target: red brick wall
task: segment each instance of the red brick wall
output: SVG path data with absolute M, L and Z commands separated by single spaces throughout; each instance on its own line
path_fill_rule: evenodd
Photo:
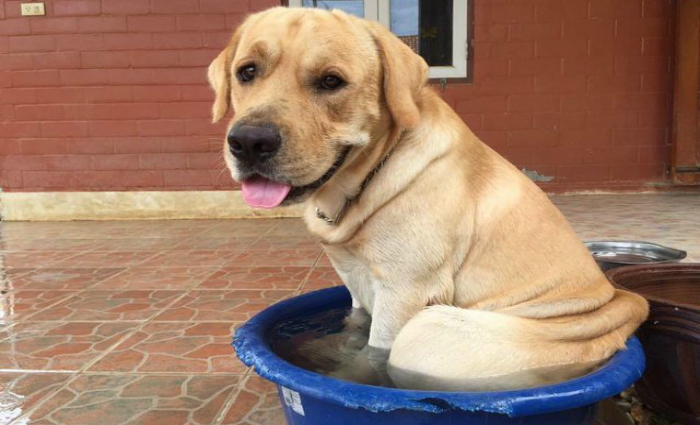
M 20 2 L 5 0 L 0 6 L 0 189 L 14 191 L 63 190 L 155 190 L 216 189 L 232 187 L 219 155 L 223 129 L 208 122 L 212 95 L 205 81 L 206 66 L 228 39 L 232 29 L 247 12 L 278 4 L 280 0 L 46 0 L 47 17 L 19 17 Z M 672 3 L 665 0 L 475 0 L 474 83 L 448 85 L 443 96 L 486 142 L 517 164 L 555 178 L 554 182 L 573 187 L 580 185 L 607 186 L 620 181 L 657 181 L 663 179 L 664 164 L 669 161 L 668 134 L 670 119 L 670 68 L 672 53 Z

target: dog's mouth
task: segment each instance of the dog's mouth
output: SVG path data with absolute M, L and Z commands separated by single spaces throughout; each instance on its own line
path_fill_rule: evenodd
M 351 147 L 346 147 L 340 154 L 331 167 L 317 180 L 305 185 L 299 186 L 294 186 L 286 182 L 273 180 L 259 174 L 255 174 L 247 178 L 242 181 L 242 194 L 245 203 L 252 207 L 269 209 L 277 207 L 283 204 L 290 204 L 312 191 L 318 189 L 332 177 L 344 163 L 350 151 Z

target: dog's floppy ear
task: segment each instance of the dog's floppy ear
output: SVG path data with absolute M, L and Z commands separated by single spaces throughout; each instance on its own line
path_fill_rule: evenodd
M 424 59 L 417 54 L 397 37 L 382 25 L 374 22 L 369 22 L 368 25 L 380 55 L 383 71 L 383 86 L 385 98 L 390 112 L 394 120 L 400 128 L 414 128 L 420 123 L 420 115 L 418 104 L 420 92 L 427 82 L 428 66 Z
M 240 37 L 241 30 L 240 27 L 235 32 L 229 44 L 214 60 L 210 65 L 208 69 L 208 76 L 209 82 L 215 93 L 215 100 L 212 109 L 212 121 L 217 122 L 225 116 L 231 103 L 231 90 L 230 83 L 231 75 L 230 68 Z

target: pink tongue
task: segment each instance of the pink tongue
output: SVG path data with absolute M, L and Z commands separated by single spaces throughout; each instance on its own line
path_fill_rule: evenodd
M 265 208 L 269 209 L 279 206 L 284 200 L 291 189 L 290 185 L 270 180 L 260 176 L 258 176 L 245 180 L 242 184 L 242 192 L 244 200 L 249 206 L 259 208 Z

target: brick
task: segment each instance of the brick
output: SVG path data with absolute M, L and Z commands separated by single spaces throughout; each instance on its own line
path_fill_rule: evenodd
M 121 170 L 123 171 L 134 170 L 139 170 L 139 156 L 132 154 L 114 154 L 110 155 L 92 155 L 92 170 Z
M 613 110 L 615 102 L 615 94 L 599 93 L 589 93 L 587 94 L 569 94 L 561 96 L 561 101 L 562 111 L 568 112 L 589 111 Z
M 0 71 L 32 70 L 35 69 L 34 62 L 34 54 L 13 54 L 11 55 L 5 55 L 0 62 Z
M 587 78 L 588 93 L 604 94 L 617 93 L 638 92 L 641 88 L 641 75 L 594 75 Z
M 105 46 L 107 50 L 135 50 L 154 49 L 153 37 L 152 34 L 137 34 L 128 33 L 126 34 L 104 34 L 104 40 Z
M 31 21 L 32 34 L 57 34 L 76 33 L 78 30 L 78 23 L 77 18 L 71 17 L 65 18 L 50 18 L 36 19 Z
M 206 136 L 212 136 L 223 137 L 225 132 L 226 120 L 222 120 L 219 124 L 212 124 L 210 119 L 194 119 L 190 120 L 185 120 L 185 135 Z
M 629 74 L 652 73 L 665 73 L 670 71 L 671 67 L 671 58 L 668 56 L 642 56 L 640 57 L 616 57 L 615 70 L 615 74 Z
M 213 92 L 209 86 L 203 85 L 197 86 L 180 86 L 182 93 L 182 100 L 187 101 L 213 101 Z
M 622 110 L 640 110 L 665 109 L 668 102 L 667 95 L 664 93 L 624 93 L 615 95 L 615 109 Z
M 518 76 L 516 77 L 486 77 L 476 81 L 477 87 L 480 87 L 483 92 L 494 95 L 503 94 L 526 94 L 534 92 L 534 79 L 529 76 Z
M 152 32 L 173 32 L 177 30 L 176 21 L 176 17 L 172 16 L 127 16 L 127 22 L 128 30 L 135 33 Z
M 172 51 L 137 51 L 131 53 L 131 63 L 133 68 L 148 68 L 171 67 L 178 67 L 179 57 L 178 52 Z
M 101 5 L 99 0 L 55 0 L 53 3 L 54 12 L 56 16 L 76 16 L 99 15 L 101 11 Z
M 39 139 L 23 139 L 21 142 L 21 153 L 24 154 L 35 155 L 58 154 L 66 154 L 66 144 L 65 140 L 59 139 L 48 139 L 44 137 Z
M 155 14 L 168 14 L 199 13 L 199 2 L 190 0 L 151 0 L 151 12 Z
M 27 170 L 46 170 L 45 161 L 43 156 L 35 155 L 13 155 L 11 156 L 0 156 L 0 170 L 6 171 Z
M 115 152 L 114 143 L 114 139 L 110 138 L 100 138 L 90 137 L 92 138 L 76 139 L 70 139 L 66 141 L 68 147 L 67 151 L 76 154 L 110 154 Z
M 590 0 L 589 18 L 609 17 L 618 18 L 640 18 L 642 15 L 642 0 Z
M 81 55 L 83 67 L 87 69 L 98 69 L 107 68 L 111 69 L 116 68 L 128 68 L 131 64 L 131 57 L 129 52 L 111 51 L 106 52 L 74 52 Z
M 510 146 L 528 147 L 539 148 L 552 147 L 558 145 L 558 135 L 557 131 L 551 130 L 520 130 L 516 131 L 508 131 L 507 136 L 507 145 Z
M 179 101 L 182 97 L 181 90 L 186 89 L 179 86 L 135 86 L 133 89 L 133 97 L 135 101 L 154 102 L 164 102 Z
M 535 47 L 534 42 L 529 41 L 521 42 L 510 41 L 502 43 L 498 42 L 488 44 L 488 57 L 494 59 L 517 59 L 534 57 Z
M 44 52 L 56 50 L 57 43 L 56 42 L 56 38 L 52 36 L 42 35 L 35 36 L 25 36 L 11 37 L 9 40 L 9 52 Z
M 138 122 L 138 135 L 143 136 L 180 136 L 184 134 L 184 122 L 181 120 L 159 120 L 157 121 L 142 121 Z
M 636 164 L 639 160 L 639 148 L 636 146 L 609 146 L 599 147 L 591 147 L 586 149 L 585 158 L 585 162 L 588 164 L 600 164 L 621 165 Z
M 560 95 L 513 95 L 508 98 L 507 107 L 507 112 L 555 112 L 559 110 L 560 106 Z
M 534 116 L 534 129 L 557 130 L 561 130 L 582 129 L 585 127 L 586 115 L 585 113 L 536 113 Z
M 484 114 L 484 123 L 483 128 L 486 130 L 516 130 L 533 129 L 533 115 L 528 113 L 502 113 L 500 114 Z
M 112 15 L 142 15 L 150 13 L 150 0 L 123 0 L 113 1 L 109 0 L 103 2 L 102 9 L 103 14 Z
M 177 138 L 170 140 L 164 140 L 162 144 L 163 152 L 176 153 L 194 153 L 209 152 L 209 145 L 208 141 L 195 138 Z M 223 132 L 220 133 L 223 141 Z
M 668 128 L 671 126 L 672 118 L 672 107 L 667 109 L 663 109 L 647 110 L 640 111 L 640 127 L 657 127 Z
M 11 78 L 13 87 L 38 87 L 57 86 L 60 84 L 60 80 L 58 71 L 52 70 L 40 71 L 17 71 L 13 72 Z
M 221 49 L 225 47 L 229 44 L 231 37 L 231 31 L 224 32 L 217 32 L 205 33 L 201 34 L 202 36 L 202 46 L 208 48 Z
M 164 184 L 167 186 L 178 186 L 183 187 L 200 186 L 204 187 L 212 185 L 212 176 L 209 170 L 164 170 Z
M 469 113 L 502 112 L 506 112 L 507 96 L 505 95 L 498 96 L 465 96 L 456 101 L 455 111 L 459 113 Z
M 227 29 L 225 16 L 219 14 L 213 15 L 197 14 L 199 15 L 186 16 L 177 16 L 177 31 L 202 31 L 223 30 Z
M 88 125 L 88 133 L 90 136 L 107 137 L 117 136 L 115 137 L 133 136 L 137 135 L 137 126 L 136 122 L 130 121 L 125 121 L 91 121 Z
M 226 13 L 247 12 L 251 11 L 250 6 L 246 0 L 200 0 L 201 10 L 204 13 Z M 256 5 L 256 10 L 263 10 L 259 9 L 261 1 L 259 1 L 255 3 Z M 279 0 L 273 3 L 281 4 Z
M 590 40 L 590 56 L 618 55 L 623 56 L 641 56 L 642 52 L 642 38 L 638 37 L 627 37 L 625 38 L 621 38 L 597 40 Z
M 562 67 L 562 59 L 558 58 L 531 58 L 529 59 L 520 59 L 511 63 L 510 72 L 511 76 L 524 76 L 547 75 L 560 75 Z
M 23 181 L 23 187 L 26 189 L 48 189 L 65 188 L 70 187 L 71 173 L 63 171 L 26 171 L 22 173 Z
M 136 170 L 127 172 L 106 170 L 107 171 L 89 171 L 73 173 L 71 183 L 73 188 L 88 188 L 96 190 L 100 190 L 112 188 L 116 185 L 122 188 L 154 188 L 163 186 L 163 177 L 161 172 L 155 171 L 142 171 Z
M 36 103 L 37 99 L 36 93 L 37 89 L 31 88 L 13 88 L 9 89 L 0 89 L 0 104 L 19 105 L 31 103 Z
M 536 150 L 528 147 L 524 148 L 507 146 L 502 147 L 498 146 L 494 148 L 499 154 L 519 168 L 524 167 L 531 167 L 535 156 Z
M 106 49 L 103 34 L 77 34 L 75 35 L 65 35 L 58 38 L 58 51 L 103 51 Z
M 24 186 L 22 178 L 22 172 L 18 171 L 3 171 L 0 167 L 0 188 L 6 189 L 11 188 L 19 188 Z
M 40 55 L 36 55 L 34 59 L 36 68 L 39 69 L 75 69 L 81 67 L 81 58 L 79 52 L 48 52 Z
M 566 40 L 586 39 L 597 40 L 610 40 L 614 38 L 615 34 L 615 20 L 611 19 L 599 18 L 601 19 L 578 20 L 565 23 L 563 30 L 563 39 Z
M 562 39 L 562 23 L 555 22 L 553 23 L 543 23 L 521 24 L 513 24 L 509 25 L 508 39 L 514 41 L 526 41 L 543 40 Z
M 108 82 L 107 74 L 103 70 L 97 69 L 80 69 L 76 70 L 60 70 L 60 81 L 62 85 L 71 86 L 98 86 L 107 84 Z
M 188 49 L 197 48 L 202 46 L 202 38 L 200 33 L 158 33 L 153 35 L 154 39 L 154 48 L 159 49 Z
M 9 53 L 10 48 L 9 45 L 9 37 L 7 36 L 0 36 L 0 53 Z
M 582 130 L 560 130 L 559 135 L 560 145 L 567 146 L 571 145 L 587 147 L 592 146 L 603 146 L 610 145 L 612 140 L 612 131 L 608 129 L 596 129 L 586 128 Z
M 91 164 L 91 160 L 90 156 L 84 155 L 48 155 L 43 157 L 46 163 L 46 169 L 50 171 L 67 171 L 86 170 L 90 170 Z
M 131 102 L 133 99 L 132 87 L 90 87 L 83 89 L 85 93 L 85 98 L 88 103 L 116 103 Z
M 504 42 L 508 40 L 509 24 L 500 24 L 480 25 L 478 24 L 474 26 L 474 40 L 481 42 Z
M 643 146 L 639 147 L 639 163 L 644 164 L 662 164 L 671 162 L 671 154 L 672 150 L 671 146 L 664 145 L 658 144 L 659 145 L 647 146 Z
M 115 104 L 110 106 L 110 119 L 119 120 L 157 119 L 160 116 L 159 111 L 158 104 L 125 103 L 121 104 Z
M 581 165 L 563 166 L 559 167 L 557 178 L 556 181 L 573 182 L 593 182 L 610 181 L 610 165 L 596 165 L 590 164 L 588 165 Z
M 188 155 L 184 153 L 175 153 L 169 154 L 160 153 L 156 154 L 143 154 L 139 155 L 139 161 L 138 161 L 140 169 L 145 170 L 165 170 L 188 169 L 188 160 L 187 162 Z
M 20 146 L 20 141 L 15 139 L 16 140 L 9 140 L 5 139 L 0 142 L 0 155 L 17 155 L 21 153 Z M 0 133 L 0 138 L 2 135 Z M 2 170 L 1 166 L 0 170 Z
M 644 0 L 642 14 L 644 18 L 667 18 L 673 15 L 674 9 L 675 4 L 666 0 Z
M 540 23 L 551 22 L 561 22 L 581 20 L 585 20 L 588 16 L 588 2 L 583 0 L 571 0 L 567 1 L 553 0 L 545 0 L 536 3 L 535 20 Z
M 88 123 L 85 121 L 64 121 L 60 122 L 41 122 L 41 136 L 49 138 L 53 138 L 86 137 L 88 134 Z
M 613 54 L 602 56 L 594 56 L 567 58 L 563 59 L 563 75 L 584 75 L 588 76 L 600 74 L 610 75 L 614 72 L 615 59 Z
M 668 31 L 669 23 L 668 19 L 660 18 L 640 18 L 638 19 L 624 19 L 618 20 L 616 34 L 617 37 L 661 37 L 668 35 Z
M 200 67 L 198 66 L 206 67 L 214 60 L 220 51 L 216 49 L 200 49 L 181 51 L 177 52 L 180 66 L 187 67 Z
M 535 18 L 535 4 L 523 2 L 513 3 L 505 3 L 489 2 L 481 4 L 479 8 L 475 8 L 476 21 L 483 24 L 490 23 L 518 23 L 533 22 Z
M 148 153 L 158 153 L 162 152 L 162 143 L 168 143 L 172 138 L 167 138 L 162 140 L 156 137 L 136 137 L 134 138 L 118 138 L 114 146 L 116 153 L 133 153 L 137 154 Z
M 208 152 L 204 153 L 191 153 L 186 155 L 187 159 L 187 167 L 191 169 L 202 169 L 206 170 L 221 169 L 225 167 L 222 154 L 221 152 Z
M 666 37 L 663 38 L 659 37 L 644 37 L 643 40 L 642 54 L 646 56 L 670 56 L 673 51 L 673 39 Z
M 65 120 L 63 105 L 37 105 L 31 104 L 29 105 L 21 105 L 15 106 L 15 119 L 19 121 L 50 121 Z
M 588 41 L 585 39 L 574 39 L 572 40 L 539 40 L 535 42 L 535 57 L 542 58 L 555 58 L 578 57 L 584 57 L 588 55 Z
M 8 19 L 2 21 L 2 25 L 0 25 L 0 35 L 10 35 L 15 36 L 22 35 L 26 35 L 31 34 L 30 21 L 26 19 Z
M 226 15 L 226 28 L 232 30 L 236 28 L 242 24 L 242 23 L 248 15 L 247 13 L 233 13 L 235 14 L 230 14 Z
M 645 180 L 656 181 L 664 179 L 665 173 L 665 164 L 635 164 L 633 165 L 628 165 L 624 167 L 613 167 L 611 173 L 611 180 L 618 181 L 634 181 Z
M 503 131 L 490 131 L 480 130 L 475 133 L 479 139 L 486 144 L 491 147 L 498 147 L 505 146 L 506 142 L 507 132 Z
M 535 76 L 535 83 L 534 88 L 536 93 L 562 94 L 569 93 L 581 93 L 586 92 L 587 83 L 585 75 L 570 75 L 568 76 Z
M 586 126 L 588 129 L 631 128 L 639 127 L 639 111 L 589 111 L 586 116 Z
M 483 126 L 483 116 L 480 114 L 467 114 L 463 113 L 458 115 L 464 122 L 470 130 L 475 131 L 480 130 Z
M 210 116 L 211 104 L 210 102 L 181 102 L 179 103 L 174 103 L 160 104 L 159 108 L 161 117 L 166 119 L 173 118 L 207 118 Z
M 17 121 L 20 119 L 16 117 L 15 111 L 15 107 L 12 105 L 0 105 L 0 118 L 1 116 L 4 121 Z
M 624 129 L 617 129 L 613 130 L 613 143 L 616 145 L 637 145 L 635 146 L 663 144 L 666 142 L 667 133 L 666 128 L 626 128 Z
M 64 113 L 67 119 L 72 120 L 107 120 L 111 119 L 111 114 L 110 105 L 104 104 L 73 104 L 64 106 Z
M 539 150 L 532 160 L 532 164 L 538 171 L 543 172 L 543 167 L 554 167 L 572 165 L 579 165 L 584 163 L 584 156 L 586 151 L 586 147 L 572 146 L 553 146 L 546 149 Z M 555 175 L 557 171 L 552 171 L 550 175 Z
M 81 33 L 99 33 L 103 34 L 106 33 L 123 32 L 127 31 L 127 21 L 126 17 L 103 17 L 83 17 L 78 19 L 78 28 Z

